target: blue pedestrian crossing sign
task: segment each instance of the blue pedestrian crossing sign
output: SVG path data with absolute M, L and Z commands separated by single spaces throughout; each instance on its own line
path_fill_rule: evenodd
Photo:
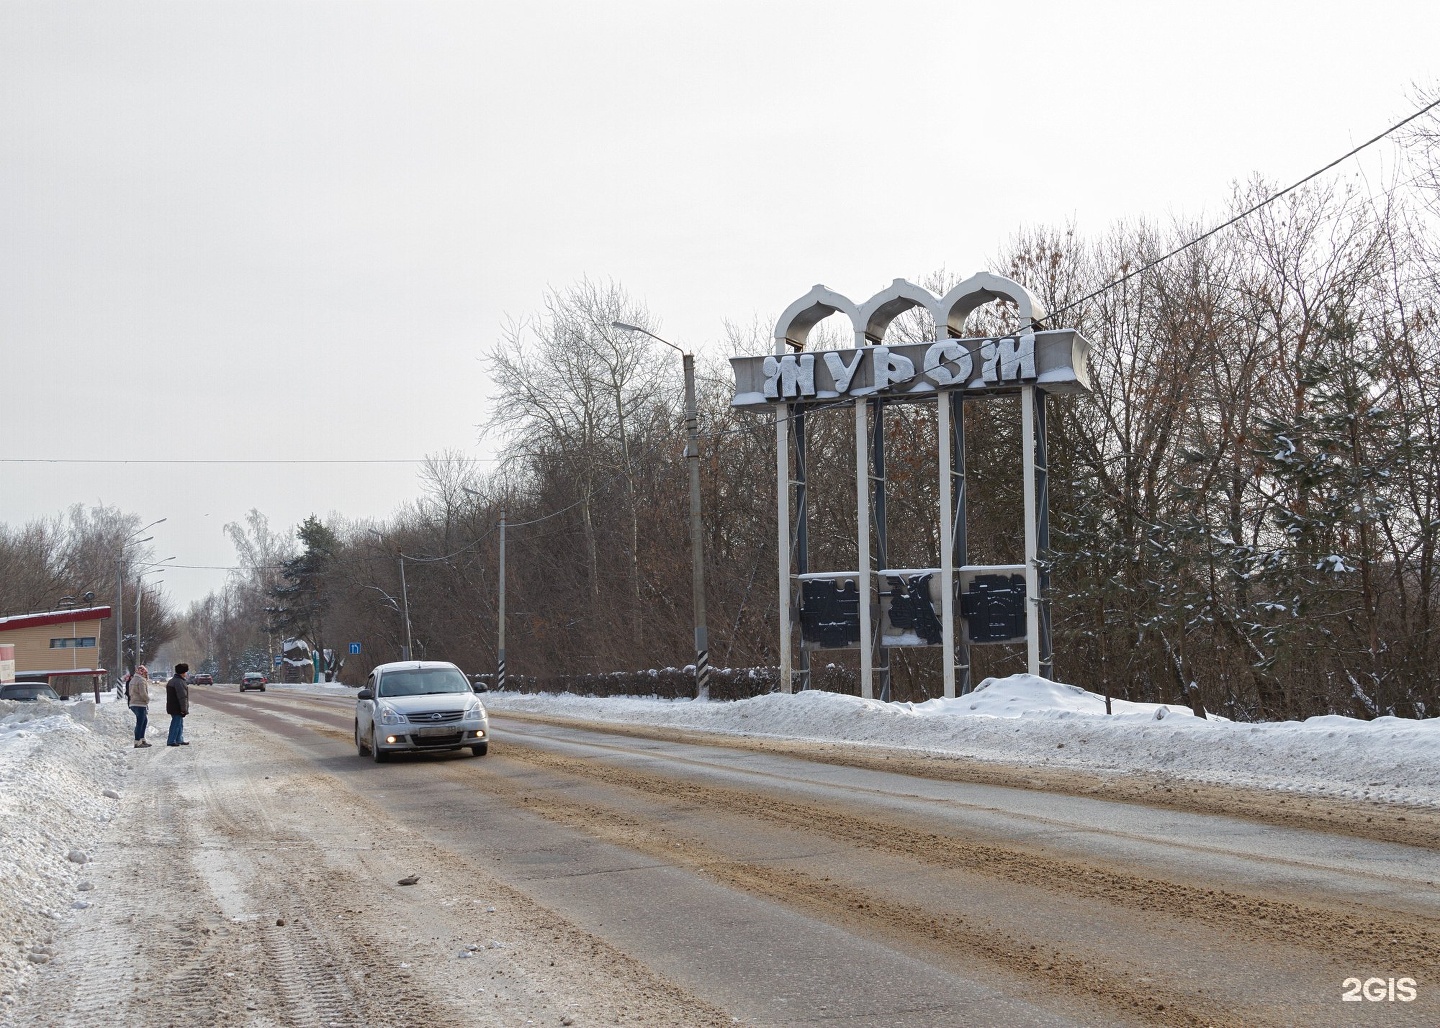
M 361 651 L 361 644 L 358 642 L 351 642 L 349 645 L 349 655 L 360 655 Z

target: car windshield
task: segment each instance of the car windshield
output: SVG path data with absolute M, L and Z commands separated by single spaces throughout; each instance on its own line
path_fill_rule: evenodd
M 58 700 L 59 696 L 53 690 L 46 686 L 9 685 L 0 689 L 0 699 L 23 700 L 34 700 L 41 699 Z
M 456 668 L 417 668 L 385 672 L 379 681 L 378 696 L 397 697 L 444 693 L 470 693 L 471 689 L 464 675 Z

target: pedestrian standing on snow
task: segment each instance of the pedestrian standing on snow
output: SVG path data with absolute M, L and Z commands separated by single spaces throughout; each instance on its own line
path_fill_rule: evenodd
M 149 688 L 148 669 L 141 664 L 130 676 L 126 685 L 127 703 L 136 718 L 134 748 L 145 748 L 151 745 L 145 738 L 147 728 L 150 697 Z
M 184 719 L 189 713 L 189 694 L 186 676 L 190 668 L 187 663 L 175 664 L 174 675 L 167 683 L 166 689 L 167 693 L 166 712 L 172 717 L 167 741 L 168 746 L 190 745 L 183 739 Z

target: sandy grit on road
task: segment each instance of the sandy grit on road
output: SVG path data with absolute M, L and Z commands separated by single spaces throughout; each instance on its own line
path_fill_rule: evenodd
M 730 1018 L 500 882 L 473 861 L 421 839 L 333 776 L 316 771 L 291 749 L 244 720 L 208 711 L 194 726 L 190 748 L 133 751 L 127 791 L 89 866 L 91 906 L 55 928 L 50 959 L 2 1022 L 8 1026 L 205 1024 L 366 1026 L 371 1025 L 493 1025 L 621 1023 L 646 1026 L 730 1024 Z M 396 884 L 408 875 L 420 875 L 413 887 Z

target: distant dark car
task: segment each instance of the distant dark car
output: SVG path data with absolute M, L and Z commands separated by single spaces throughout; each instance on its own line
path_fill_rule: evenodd
M 61 698 L 56 692 L 47 685 L 28 683 L 12 683 L 0 687 L 0 699 L 6 700 L 33 701 L 44 699 L 58 702 Z
M 190 684 L 197 685 L 214 685 L 213 675 L 204 673 L 198 673 L 190 676 Z
M 266 690 L 267 678 L 262 673 L 256 672 L 248 672 L 243 674 L 239 686 L 241 693 L 250 689 L 257 689 L 262 692 Z

